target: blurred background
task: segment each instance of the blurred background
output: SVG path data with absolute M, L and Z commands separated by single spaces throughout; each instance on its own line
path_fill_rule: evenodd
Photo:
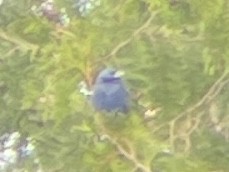
M 7 172 L 194 172 L 229 172 L 229 36 L 229 1 L 225 0 L 195 0 L 191 1 L 181 0 L 65 0 L 0 0 L 0 171 Z M 92 88 L 97 75 L 105 66 L 111 66 L 125 71 L 124 80 L 133 99 L 130 112 L 123 115 L 116 115 L 112 113 L 95 111 L 91 105 L 89 96 L 80 87 L 83 81 L 89 92 Z

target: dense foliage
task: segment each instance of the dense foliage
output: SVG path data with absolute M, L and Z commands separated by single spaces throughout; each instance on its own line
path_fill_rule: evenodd
M 16 162 L 12 168 L 24 171 L 34 171 L 38 168 L 45 172 L 63 171 L 68 172 L 113 172 L 139 171 L 146 172 L 229 172 L 229 77 L 229 2 L 225 0 L 195 0 L 191 1 L 179 0 L 121 0 L 111 1 L 99 0 L 91 2 L 90 6 L 83 6 L 76 0 L 54 0 L 55 11 L 51 13 L 43 10 L 43 14 L 34 13 L 35 6 L 39 7 L 43 1 L 31 0 L 3 0 L 0 6 L 0 134 L 18 131 L 23 139 L 30 137 L 35 147 L 33 158 L 25 158 Z M 117 116 L 103 112 L 95 112 L 87 98 L 80 93 L 78 85 L 83 79 L 91 88 L 96 74 L 105 66 L 113 66 L 126 72 L 125 80 L 134 98 L 130 114 Z M 39 159 L 39 165 L 33 165 L 34 159 Z

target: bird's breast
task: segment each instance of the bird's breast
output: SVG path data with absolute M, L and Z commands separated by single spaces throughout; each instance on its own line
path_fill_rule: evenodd
M 110 95 L 114 94 L 115 93 L 120 89 L 120 85 L 116 84 L 104 84 L 102 90 L 103 88 L 104 93 L 109 96 Z

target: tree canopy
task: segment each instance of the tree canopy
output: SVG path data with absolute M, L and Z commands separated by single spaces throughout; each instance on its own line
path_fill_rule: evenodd
M 229 172 L 229 66 L 229 2 L 225 0 L 195 0 L 191 1 L 179 0 L 113 0 L 57 0 L 53 1 L 31 0 L 2 0 L 0 5 L 0 134 L 19 132 L 21 139 L 14 148 L 15 152 L 23 140 L 29 137 L 34 147 L 33 155 L 23 158 L 18 157 L 17 161 L 3 170 L 58 172 L 56 171 L 77 172 L 125 172 L 129 171 L 142 172 Z M 90 104 L 88 98 L 82 95 L 79 90 L 78 84 L 84 80 L 90 89 L 97 74 L 104 66 L 112 66 L 125 71 L 125 81 L 133 97 L 131 112 L 127 115 L 115 115 L 104 112 L 96 112 Z M 0 146 L 0 162 L 2 161 L 1 154 L 5 149 Z

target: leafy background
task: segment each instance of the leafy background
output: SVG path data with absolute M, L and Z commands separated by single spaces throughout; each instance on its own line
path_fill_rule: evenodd
M 229 57 L 229 4 L 227 0 L 195 0 L 191 1 L 177 0 L 143 0 L 109 1 L 101 0 L 100 5 L 91 10 L 86 16 L 81 16 L 73 6 L 75 0 L 55 0 L 56 9 L 65 8 L 70 20 L 68 27 L 63 27 L 43 16 L 35 16 L 30 8 L 34 5 L 39 5 L 42 1 L 30 0 L 4 0 L 0 7 L 0 127 L 0 135 L 8 132 L 19 131 L 22 137 L 30 137 L 35 146 L 34 155 L 40 162 L 34 166 L 34 156 L 21 160 L 8 167 L 7 171 L 36 171 L 39 165 L 39 170 L 46 172 L 64 171 L 69 172 L 111 171 L 162 172 L 190 172 L 194 171 L 203 172 L 229 172 L 229 150 Z M 87 99 L 79 91 L 78 84 L 84 79 L 91 88 L 94 79 L 99 70 L 105 66 L 114 66 L 125 71 L 125 80 L 130 90 L 136 98 L 133 102 L 131 114 L 124 116 L 116 117 L 94 111 Z M 147 109 L 151 115 L 146 114 Z

